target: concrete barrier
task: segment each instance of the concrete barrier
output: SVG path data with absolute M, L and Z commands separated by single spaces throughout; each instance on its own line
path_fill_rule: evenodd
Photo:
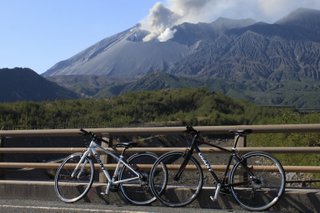
M 54 191 L 53 182 L 44 181 L 35 183 L 36 182 L 24 181 L 0 181 L 0 199 L 21 199 L 42 200 L 55 201 L 59 200 Z M 320 190 L 312 189 L 287 189 L 284 195 L 276 205 L 269 210 L 272 212 L 320 212 Z M 185 208 L 218 209 L 243 210 L 235 201 L 231 195 L 220 195 L 219 199 L 215 202 L 212 202 L 209 197 L 214 193 L 213 189 L 204 188 L 199 197 L 192 203 Z M 112 192 L 108 195 L 103 196 L 99 193 L 104 190 L 104 185 L 100 184 L 94 184 L 92 188 L 84 198 L 78 202 L 82 203 L 83 202 L 118 205 L 125 205 L 126 203 L 122 198 L 120 194 L 116 192 Z M 163 205 L 157 201 L 151 205 L 155 206 Z

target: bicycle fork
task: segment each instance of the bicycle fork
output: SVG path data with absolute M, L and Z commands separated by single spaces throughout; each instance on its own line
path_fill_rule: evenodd
M 78 180 L 79 179 L 80 179 L 81 174 L 84 172 L 85 168 L 85 167 L 87 163 L 88 162 L 86 158 L 89 153 L 89 151 L 85 152 L 81 157 L 80 160 L 73 171 L 71 175 L 72 178 L 75 178 L 75 175 Z M 77 173 L 77 171 L 78 171 L 80 166 L 81 166 L 80 171 Z M 77 174 L 77 176 L 76 176 L 76 172 Z

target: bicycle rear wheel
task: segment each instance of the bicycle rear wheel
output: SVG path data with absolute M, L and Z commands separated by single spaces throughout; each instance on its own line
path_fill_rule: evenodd
M 279 161 L 270 155 L 266 153 L 256 152 L 252 152 L 244 155 L 241 162 L 238 162 L 233 168 L 230 174 L 229 178 L 231 187 L 230 187 L 232 195 L 241 206 L 246 209 L 253 211 L 260 211 L 267 210 L 278 202 L 283 193 L 285 189 L 285 173 L 282 166 Z
M 156 197 L 152 193 L 149 186 L 149 176 L 151 168 L 154 163 L 158 158 L 158 156 L 152 153 L 138 153 L 128 158 L 127 162 L 138 172 L 142 175 L 141 179 L 136 180 L 123 183 L 120 184 L 119 188 L 122 195 L 127 201 L 135 205 L 147 205 L 155 201 Z M 130 169 L 125 166 L 123 166 L 119 176 L 121 180 L 136 177 L 136 176 Z M 162 188 L 164 188 L 164 182 Z
M 57 195 L 61 200 L 68 203 L 75 202 L 81 199 L 89 190 L 92 185 L 94 176 L 94 164 L 90 158 L 85 158 L 84 162 L 80 164 L 80 165 L 77 171 L 75 171 L 73 178 L 72 175 L 76 167 L 82 156 L 82 153 L 76 153 L 67 157 L 62 163 L 57 170 L 55 177 L 55 183 L 54 188 Z
M 203 173 L 200 165 L 196 159 L 191 155 L 186 167 L 182 171 L 180 177 L 176 177 L 177 172 L 181 165 L 185 159 L 185 153 L 181 152 L 170 152 L 161 156 L 155 163 L 152 169 L 151 168 L 150 186 L 153 193 L 164 205 L 172 207 L 180 207 L 185 206 L 192 202 L 197 196 L 200 192 L 202 188 L 203 182 Z M 160 190 L 164 179 L 165 179 L 166 186 L 164 190 Z M 158 169 L 162 167 L 165 166 L 165 170 Z

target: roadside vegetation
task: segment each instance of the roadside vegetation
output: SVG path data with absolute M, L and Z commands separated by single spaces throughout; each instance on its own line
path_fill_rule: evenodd
M 232 99 L 219 93 L 211 92 L 205 89 L 171 89 L 169 90 L 133 92 L 127 93 L 121 96 L 104 99 L 86 99 L 64 100 L 41 102 L 26 102 L 4 103 L 0 103 L 0 128 L 5 129 L 33 129 L 56 128 L 105 127 L 142 126 L 151 124 L 172 125 L 182 125 L 186 124 L 195 125 L 231 125 L 254 124 L 274 124 L 297 123 L 318 123 L 320 120 L 320 113 L 304 114 L 300 113 L 291 108 L 263 107 L 252 104 L 244 101 Z
M 232 99 L 219 93 L 211 92 L 205 89 L 172 89 L 168 90 L 133 92 L 127 93 L 121 96 L 105 99 L 87 99 L 65 100 L 42 102 L 27 102 L 5 103 L 0 104 L 0 129 L 35 129 L 58 128 L 77 128 L 143 126 L 150 126 L 197 125 L 242 125 L 265 124 L 298 124 L 320 123 L 320 113 L 301 113 L 292 108 L 266 107 L 258 106 L 244 101 Z M 319 134 L 297 134 L 287 133 L 285 134 L 254 134 L 249 136 L 248 141 L 248 146 L 304 146 L 315 147 L 320 146 L 320 139 Z M 320 155 L 313 154 L 305 155 L 294 155 L 294 157 L 283 155 L 277 155 L 283 163 L 287 165 L 318 165 L 320 161 Z

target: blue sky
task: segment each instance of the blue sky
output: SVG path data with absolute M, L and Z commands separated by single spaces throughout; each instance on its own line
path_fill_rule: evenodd
M 131 27 L 136 24 L 146 16 L 150 8 L 155 4 L 156 0 L 0 0 L 0 68 L 9 67 L 28 67 L 39 73 L 44 72 L 58 62 L 66 59 L 94 44 L 102 39 Z
M 286 15 L 293 10 L 302 7 L 320 9 L 320 0 L 0 0 L 0 68 L 27 67 L 32 69 L 38 73 L 43 73 L 58 62 L 69 58 L 105 38 L 121 31 L 128 29 L 147 17 L 151 20 L 146 27 L 150 32 L 156 32 L 155 37 L 164 30 L 182 22 L 210 22 L 221 16 L 232 18 L 252 18 L 256 20 L 271 23 Z M 154 7 L 157 2 L 161 2 L 169 9 L 180 17 L 176 22 L 164 27 L 161 18 L 167 19 L 156 10 L 161 7 Z M 148 14 L 151 8 L 154 13 Z

